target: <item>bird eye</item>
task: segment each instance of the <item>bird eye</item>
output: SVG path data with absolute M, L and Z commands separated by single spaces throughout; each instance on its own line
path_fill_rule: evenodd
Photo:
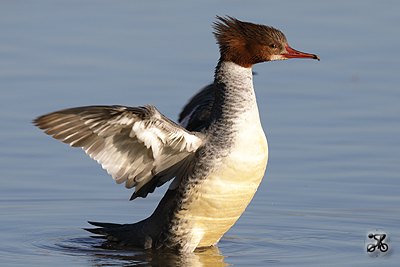
M 276 44 L 270 44 L 269 47 L 272 48 L 276 48 L 277 47 Z

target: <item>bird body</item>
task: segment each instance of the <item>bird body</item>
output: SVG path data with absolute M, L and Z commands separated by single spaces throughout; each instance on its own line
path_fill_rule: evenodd
M 181 113 L 179 125 L 166 118 L 152 105 L 141 107 L 106 106 L 94 106 L 69 109 L 51 113 L 38 118 L 33 122 L 41 129 L 48 129 L 44 132 L 74 147 L 81 147 L 91 157 L 100 163 L 118 183 L 124 183 L 127 188 L 136 187 L 131 199 L 144 197 L 169 180 L 173 179 L 166 193 L 153 213 L 149 218 L 134 224 L 90 223 L 101 228 L 86 229 L 93 233 L 102 235 L 116 244 L 146 248 L 168 248 L 183 252 L 193 252 L 196 248 L 215 245 L 226 231 L 236 222 L 252 199 L 264 175 L 268 159 L 268 145 L 260 120 L 253 84 L 251 67 L 256 63 L 275 60 L 282 60 L 294 57 L 320 59 L 315 55 L 303 53 L 290 48 L 283 33 L 271 27 L 240 21 L 231 17 L 217 17 L 219 21 L 214 24 L 215 35 L 219 45 L 221 56 L 215 71 L 214 83 L 204 89 L 189 102 Z
M 216 80 L 225 85 L 224 95 L 220 96 L 218 112 L 214 109 L 211 113 L 219 113 L 219 120 L 213 120 L 205 130 L 207 137 L 198 153 L 205 155 L 200 158 L 196 158 L 196 163 L 193 172 L 196 176 L 192 177 L 195 186 L 186 191 L 188 195 L 176 216 L 186 221 L 188 225 L 181 228 L 185 231 L 191 229 L 189 236 L 193 236 L 188 243 L 189 251 L 196 247 L 204 247 L 216 244 L 224 233 L 235 223 L 250 202 L 256 191 L 264 174 L 267 163 L 268 155 L 267 141 L 261 125 L 253 86 L 251 69 L 242 67 L 232 62 L 223 62 L 217 71 Z M 183 225 L 179 220 L 178 225 Z

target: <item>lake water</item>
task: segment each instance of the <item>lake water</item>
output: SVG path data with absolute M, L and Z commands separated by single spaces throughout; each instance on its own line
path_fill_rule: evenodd
M 396 266 L 400 261 L 400 88 L 400 2 L 394 1 L 288 1 L 2 1 L 0 12 L 0 135 L 0 184 L 0 260 L 2 266 L 221 266 L 228 264 L 236 266 Z M 266 175 L 254 199 L 240 219 L 224 236 L 215 248 L 201 250 L 187 256 L 161 251 L 103 249 L 100 240 L 92 238 L 83 228 L 88 227 L 87 220 L 123 223 L 139 221 L 151 214 L 166 188 L 161 188 L 146 198 L 128 202 L 131 192 L 113 181 L 101 167 L 82 152 L 49 138 L 31 124 L 32 119 L 42 114 L 69 107 L 104 104 L 136 105 L 153 104 L 167 117 L 175 119 L 186 101 L 198 90 L 211 81 L 219 54 L 210 26 L 216 15 L 226 15 L 257 23 L 271 25 L 282 30 L 293 48 L 320 55 L 322 61 L 292 60 L 255 65 L 255 85 L 262 123 L 269 142 L 270 154 Z M 377 228 L 384 230 L 390 238 L 389 251 L 384 257 L 370 257 L 363 246 L 369 231 Z

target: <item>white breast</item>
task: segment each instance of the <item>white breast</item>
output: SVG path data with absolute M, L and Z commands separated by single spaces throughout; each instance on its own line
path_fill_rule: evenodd
M 255 105 L 255 110 L 250 110 L 244 121 L 236 126 L 241 128 L 235 138 L 235 142 L 229 154 L 221 160 L 213 173 L 206 179 L 198 190 L 193 196 L 193 200 L 184 216 L 191 222 L 192 231 L 191 246 L 200 247 L 211 246 L 218 242 L 222 236 L 237 220 L 251 201 L 264 175 L 268 158 L 268 148 L 267 141 L 259 120 L 257 107 Z

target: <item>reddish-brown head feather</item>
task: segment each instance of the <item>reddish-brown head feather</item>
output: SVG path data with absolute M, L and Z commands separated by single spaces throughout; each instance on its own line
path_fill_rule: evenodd
M 280 31 L 272 27 L 240 21 L 232 17 L 221 17 L 217 16 L 218 21 L 214 23 L 213 27 L 215 31 L 213 32 L 219 45 L 221 56 L 221 60 L 232 61 L 244 67 L 250 67 L 257 63 L 270 60 L 270 55 L 277 53 L 273 51 L 285 49 L 283 48 L 288 45 L 285 35 Z
M 285 35 L 279 30 L 272 27 L 248 22 L 244 22 L 230 16 L 224 17 L 217 16 L 217 20 L 213 25 L 214 31 L 213 33 L 218 41 L 221 56 L 220 61 L 230 61 L 247 68 L 252 67 L 254 64 L 267 61 L 278 60 L 282 60 L 295 57 L 300 58 L 309 58 L 320 59 L 315 55 L 304 53 L 291 49 L 291 51 L 296 51 L 295 55 L 286 49 L 291 46 L 289 46 Z

